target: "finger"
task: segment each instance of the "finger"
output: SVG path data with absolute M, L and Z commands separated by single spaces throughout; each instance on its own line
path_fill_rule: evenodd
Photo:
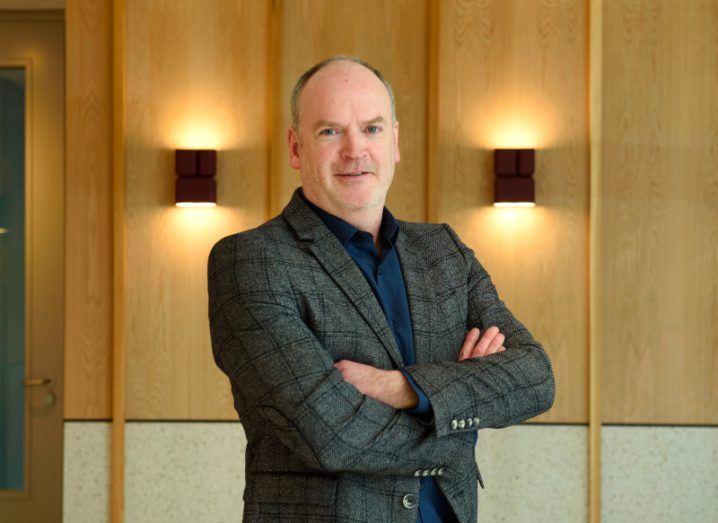
M 497 326 L 492 326 L 484 332 L 484 334 L 474 348 L 473 352 L 471 357 L 480 357 L 484 356 L 493 338 L 499 334 L 499 330 Z
M 500 333 L 494 337 L 486 351 L 484 355 L 494 354 L 502 345 L 505 339 L 504 334 Z
M 470 357 L 473 349 L 480 335 L 480 330 L 475 327 L 470 329 L 466 336 L 463 344 L 460 350 L 459 354 L 458 361 L 461 361 Z

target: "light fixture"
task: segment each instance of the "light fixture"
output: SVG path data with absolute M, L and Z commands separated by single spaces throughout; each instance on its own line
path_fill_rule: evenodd
M 177 149 L 175 153 L 175 172 L 177 177 L 175 187 L 175 201 L 177 207 L 216 207 L 216 150 L 193 150 Z
M 535 149 L 495 149 L 494 171 L 496 176 L 494 200 L 494 207 L 535 207 L 535 189 L 533 176 L 535 165 Z

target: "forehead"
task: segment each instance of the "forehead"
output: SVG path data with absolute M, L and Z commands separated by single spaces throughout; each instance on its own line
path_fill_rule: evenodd
M 323 68 L 310 78 L 302 91 L 299 101 L 300 111 L 300 120 L 305 121 L 312 121 L 320 119 L 343 119 L 355 116 L 362 118 L 373 118 L 377 116 L 383 116 L 389 120 L 391 113 L 391 101 L 385 85 L 372 71 L 358 64 L 351 62 L 340 62 Z

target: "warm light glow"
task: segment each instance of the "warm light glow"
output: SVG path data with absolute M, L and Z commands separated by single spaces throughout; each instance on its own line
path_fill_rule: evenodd
M 485 97 L 477 97 L 473 105 L 468 106 L 462 119 L 462 136 L 467 137 L 467 145 L 473 148 L 488 149 L 515 149 L 522 148 L 544 149 L 552 146 L 558 140 L 555 111 L 546 98 L 522 88 L 519 92 L 508 88 L 498 91 L 501 95 Z
M 163 145 L 169 149 L 211 149 L 218 150 L 236 148 L 243 138 L 237 117 L 229 110 L 224 110 L 220 107 L 214 107 L 206 103 L 201 103 L 194 101 L 186 101 L 190 105 L 184 109 L 180 108 L 163 115 L 160 127 L 166 131 L 162 134 Z
M 177 207 L 188 208 L 207 208 L 216 207 L 216 203 L 212 202 L 177 202 L 176 205 Z
M 161 223 L 165 224 L 173 236 L 178 241 L 177 248 L 184 249 L 183 245 L 187 246 L 199 243 L 210 237 L 218 238 L 236 231 L 242 222 L 238 217 L 238 209 L 221 205 L 215 208 L 191 207 L 187 208 L 169 207 L 162 211 L 167 213 Z
M 539 132 L 535 123 L 531 122 L 527 117 L 522 118 L 515 115 L 513 118 L 509 118 L 497 125 L 488 138 L 494 145 L 491 147 L 495 149 L 504 148 L 517 149 L 536 148 L 539 141 Z
M 535 202 L 495 202 L 493 207 L 512 208 L 510 207 L 521 208 L 521 207 L 526 208 L 535 207 Z
M 0 234 L 6 234 L 8 232 L 6 228 L 0 228 Z

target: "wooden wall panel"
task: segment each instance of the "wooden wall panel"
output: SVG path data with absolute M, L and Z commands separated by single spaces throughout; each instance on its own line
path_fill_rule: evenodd
M 601 192 L 601 257 L 603 365 L 603 420 L 610 423 L 685 424 L 718 424 L 718 203 L 718 3 L 709 0 L 620 2 L 604 1 L 603 52 L 603 168 Z
M 66 49 L 67 59 L 66 82 L 66 119 L 65 298 L 65 383 L 64 417 L 72 419 L 99 419 L 111 417 L 112 249 L 112 32 L 111 3 L 103 1 L 82 1 L 68 0 L 66 12 Z
M 268 51 L 269 3 L 250 0 L 213 2 L 211 8 L 201 0 L 178 3 L 170 0 L 149 2 L 127 1 L 126 108 L 127 119 L 126 188 L 127 224 L 127 417 L 131 419 L 236 419 L 226 376 L 217 369 L 212 359 L 207 314 L 206 265 L 210 248 L 220 237 L 258 225 L 266 218 L 268 155 Z M 174 207 L 174 149 L 179 148 L 218 148 L 218 207 L 213 209 L 182 209 Z
M 545 347 L 552 358 L 557 384 L 557 396 L 553 409 L 538 419 L 546 422 L 587 422 L 588 262 L 588 205 L 589 187 L 587 97 L 587 3 L 580 1 L 489 0 L 475 1 L 441 1 L 438 62 L 438 141 L 435 203 L 438 221 L 448 222 L 474 251 L 493 278 L 502 299 Z M 493 208 L 493 149 L 501 147 L 536 147 L 536 208 L 510 210 Z
M 391 81 L 397 104 L 397 118 L 400 124 L 399 142 L 402 158 L 396 168 L 394 181 L 387 198 L 387 206 L 398 218 L 415 221 L 426 220 L 426 171 L 428 66 L 428 0 L 397 0 L 389 2 L 382 0 L 292 0 L 284 2 L 275 2 L 278 31 L 276 60 L 279 60 L 274 106 L 276 114 L 273 136 L 273 172 L 274 186 L 271 205 L 272 214 L 278 213 L 286 204 L 295 188 L 300 185 L 300 174 L 289 167 L 286 143 L 286 130 L 290 122 L 289 99 L 294 84 L 302 73 L 320 60 L 336 54 L 347 54 L 359 56 L 377 67 Z

